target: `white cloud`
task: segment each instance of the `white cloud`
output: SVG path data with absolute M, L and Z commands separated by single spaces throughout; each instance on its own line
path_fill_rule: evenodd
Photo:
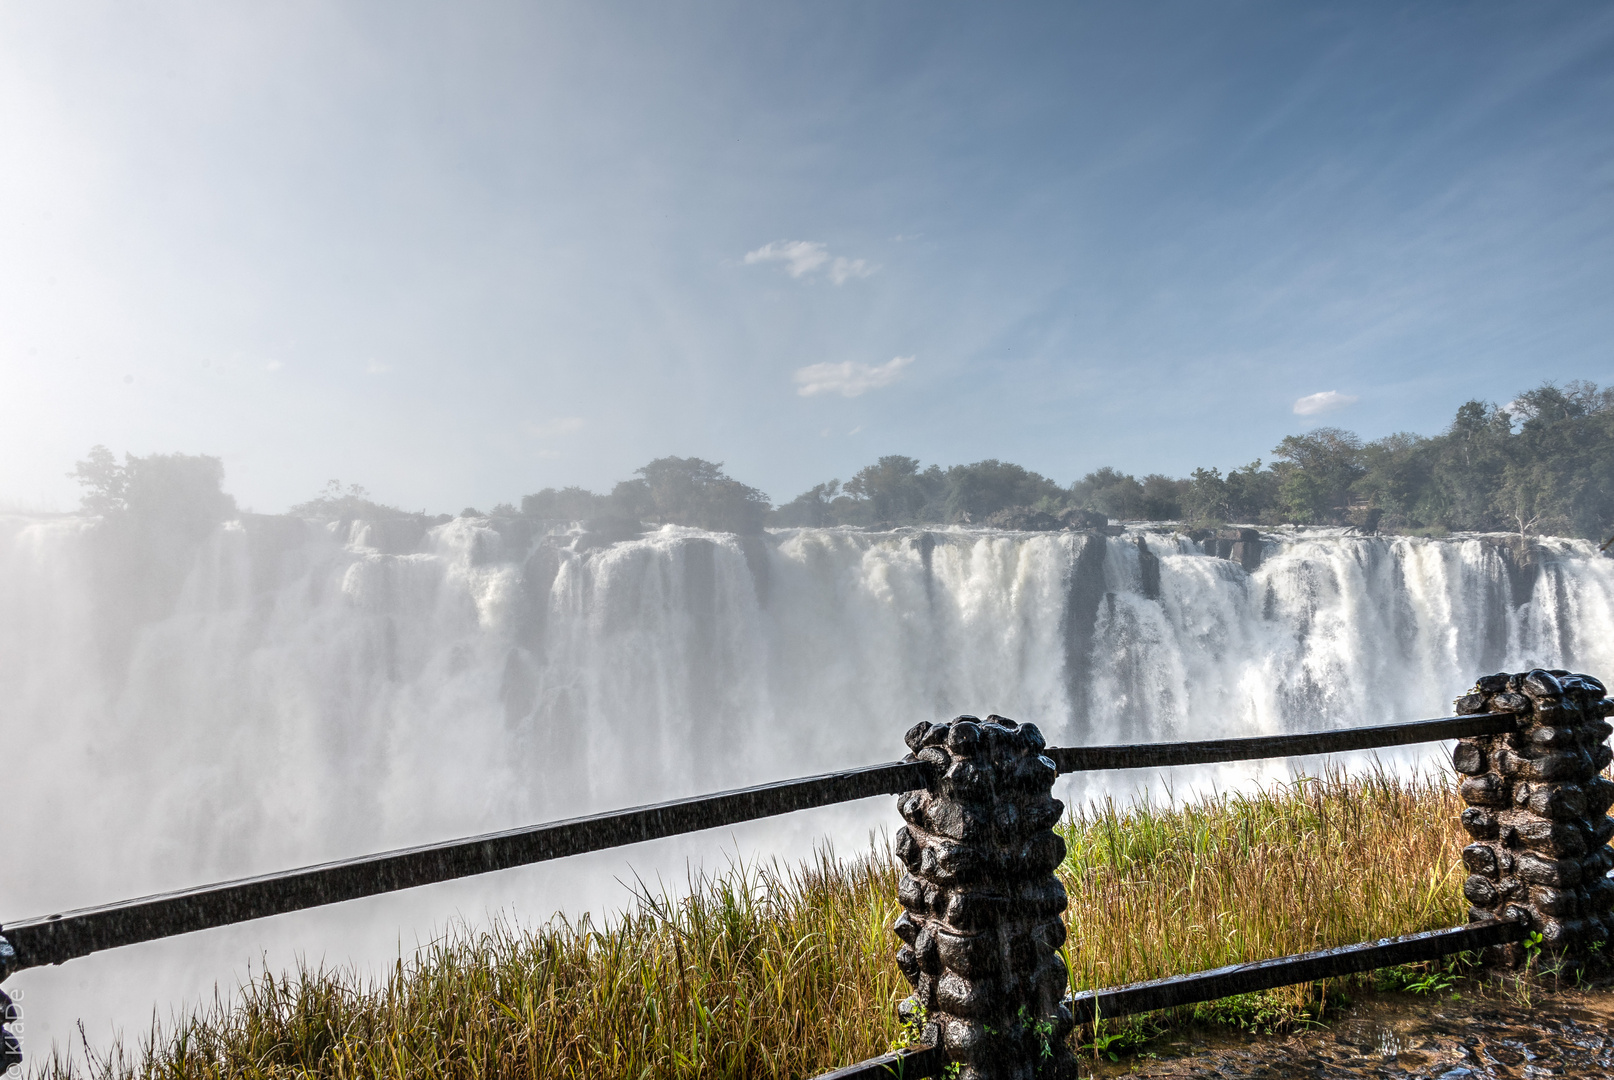
M 744 261 L 748 265 L 764 263 L 782 263 L 789 276 L 798 279 L 809 277 L 822 270 L 832 283 L 840 285 L 851 279 L 868 277 L 878 269 L 862 259 L 851 259 L 844 256 L 831 256 L 825 244 L 819 242 L 799 241 L 774 241 L 745 254 Z
M 906 367 L 914 362 L 915 357 L 895 357 L 884 364 L 873 366 L 860 362 L 822 363 L 805 366 L 794 372 L 793 379 L 797 386 L 797 393 L 802 396 L 837 393 L 845 397 L 856 397 L 870 390 L 882 388 L 896 382 Z
M 390 366 L 374 359 L 368 361 L 366 368 L 366 373 L 373 376 L 389 373 L 391 370 Z
M 774 241 L 744 255 L 744 261 L 747 265 L 768 262 L 784 262 L 786 271 L 793 277 L 799 278 L 820 268 L 830 257 L 824 243 L 804 241 Z
M 1359 401 L 1358 396 L 1342 394 L 1331 390 L 1301 397 L 1294 403 L 1293 410 L 1294 414 L 1304 416 L 1315 415 L 1343 408 Z
M 265 364 L 265 370 L 272 372 L 280 370 L 283 366 L 282 362 L 278 360 L 271 360 Z
M 827 275 L 834 284 L 840 285 L 853 278 L 863 278 L 871 275 L 875 270 L 862 259 L 848 259 L 844 257 L 837 257 L 833 260 Z
M 561 437 L 576 433 L 584 428 L 585 420 L 580 417 L 561 417 L 526 425 L 528 435 L 540 438 L 550 438 Z

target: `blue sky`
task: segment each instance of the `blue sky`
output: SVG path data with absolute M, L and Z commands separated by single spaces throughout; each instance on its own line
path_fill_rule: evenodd
M 1100 465 L 1177 474 L 1265 457 L 1283 435 L 1328 422 L 1374 437 L 1401 430 L 1435 433 L 1470 396 L 1502 401 L 1543 379 L 1614 379 L 1614 8 L 1601 4 L 952 3 L 28 3 L 0 0 L 0 505 L 70 508 L 76 491 L 62 475 L 89 446 L 218 454 L 243 505 L 275 512 L 339 478 L 406 507 L 453 511 L 571 482 L 602 489 L 654 456 L 701 455 L 780 500 L 893 452 L 944 464 L 1004 457 L 1067 482 Z

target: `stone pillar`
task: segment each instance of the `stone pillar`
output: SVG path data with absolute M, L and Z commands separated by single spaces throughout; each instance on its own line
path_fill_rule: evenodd
M 0 1074 L 22 1063 L 23 1057 L 20 1041 L 7 1025 L 19 1022 L 21 1013 L 10 996 L 0 989 Z M 0 935 L 0 983 L 12 973 L 17 955 L 8 941 Z
M 0 990 L 0 1021 L 5 1021 L 0 1026 L 0 1073 L 4 1073 L 13 1067 L 21 1065 L 23 1057 L 20 1041 L 16 1035 L 4 1025 L 18 1022 L 20 1018 L 20 1011 L 8 995 Z
M 1075 1077 L 1075 1059 L 1064 1043 L 1074 1021 L 1063 1000 L 1068 991 L 1068 972 L 1058 951 L 1067 934 L 1060 916 L 1067 904 L 1065 889 L 1053 872 L 1065 856 L 1065 843 L 1053 830 L 1065 807 L 1050 794 L 1058 769 L 1042 752 L 1045 743 L 1037 727 L 990 715 L 985 722 L 964 715 L 947 724 L 919 723 L 905 737 L 913 759 L 930 765 L 928 788 L 899 796 L 899 810 L 907 824 L 897 833 L 896 850 L 906 868 L 898 896 L 905 910 L 892 929 L 903 942 L 896 961 L 915 991 L 898 1010 L 907 1022 L 923 1021 L 923 1040 L 942 1046 L 964 1080 L 1020 1080 Z
M 1614 829 L 1607 812 L 1614 800 L 1614 783 L 1598 774 L 1611 762 L 1603 684 L 1590 676 L 1537 669 L 1526 673 L 1485 676 L 1457 704 L 1458 713 L 1515 712 L 1519 718 L 1515 732 L 1460 740 L 1454 754 L 1454 767 L 1463 777 L 1459 790 L 1467 805 L 1461 823 L 1474 841 L 1462 853 L 1469 874 L 1464 887 L 1472 920 L 1510 917 L 1540 934 L 1542 953 L 1574 969 L 1607 945 L 1614 926 L 1614 883 L 1605 876 L 1614 866 L 1614 850 L 1607 846 Z M 1526 945 L 1510 944 L 1487 950 L 1487 962 L 1517 967 L 1527 959 Z

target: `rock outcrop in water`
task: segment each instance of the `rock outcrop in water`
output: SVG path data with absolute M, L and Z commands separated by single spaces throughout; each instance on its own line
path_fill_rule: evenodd
M 1513 711 L 1521 717 L 1514 733 L 1461 740 L 1454 754 L 1454 766 L 1464 777 L 1459 790 L 1468 807 L 1462 825 L 1474 840 L 1462 853 L 1469 875 L 1464 887 L 1473 919 L 1507 918 L 1523 922 L 1540 935 L 1539 946 L 1573 966 L 1607 946 L 1613 929 L 1614 883 L 1605 876 L 1614 866 L 1614 820 L 1606 815 L 1614 800 L 1614 783 L 1599 774 L 1614 757 L 1605 741 L 1614 730 L 1602 717 L 1605 687 L 1591 676 L 1537 669 L 1524 673 L 1486 676 L 1457 704 L 1460 715 Z M 1517 967 L 1527 958 L 1527 945 L 1511 944 L 1491 949 L 1492 959 Z
M 1075 1062 L 1064 1042 L 1074 1022 L 1064 1002 L 1069 973 L 1058 951 L 1067 934 L 1060 917 L 1067 904 L 1065 889 L 1053 872 L 1065 856 L 1065 843 L 1052 829 L 1065 808 L 1050 792 L 1057 773 L 1038 728 L 1003 718 L 962 716 L 947 724 L 919 723 L 906 734 L 911 757 L 931 766 L 928 789 L 902 795 L 898 805 L 906 824 L 897 834 L 895 849 L 907 868 L 898 889 L 905 911 L 892 928 L 903 942 L 896 961 L 915 992 L 900 1008 L 905 1021 L 922 1025 L 922 1039 L 944 1047 L 952 1061 L 961 1065 L 960 1080 L 1024 1080 L 1075 1076 Z

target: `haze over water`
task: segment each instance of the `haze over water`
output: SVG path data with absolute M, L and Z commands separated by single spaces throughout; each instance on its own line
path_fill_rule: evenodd
M 1614 565 L 1585 541 L 1543 540 L 1537 574 L 1513 572 L 1494 538 L 1434 540 L 1270 533 L 1265 562 L 1253 574 L 1166 531 L 1112 537 L 961 530 L 779 530 L 754 540 L 673 527 L 603 548 L 532 534 L 525 524 L 462 517 L 437 527 L 244 515 L 207 535 L 173 576 L 169 604 L 153 614 L 148 567 L 116 563 L 97 545 L 92 519 L 7 517 L 0 532 L 0 732 L 12 763 L 7 798 L 26 809 L 26 828 L 9 830 L 0 917 L 21 917 L 316 861 L 893 758 L 913 721 L 992 711 L 1039 724 L 1054 745 L 1230 736 L 1381 723 L 1443 715 L 1478 673 L 1540 665 L 1614 672 Z M 633 873 L 681 881 L 685 859 L 716 866 L 728 854 L 800 856 L 822 835 L 854 850 L 895 818 L 881 799 L 128 949 L 22 974 L 31 1051 L 71 1036 L 74 1018 L 141 1031 L 150 1015 L 230 986 L 260 957 L 385 964 L 461 914 L 475 926 L 501 907 L 524 919 L 626 906 Z M 1063 798 L 1288 774 L 1284 764 L 1061 781 Z M 1143 595 L 1138 539 L 1161 561 L 1159 598 Z

